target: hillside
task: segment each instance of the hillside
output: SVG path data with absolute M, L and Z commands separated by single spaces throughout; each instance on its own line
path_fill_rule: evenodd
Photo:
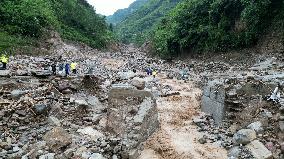
M 131 4 L 130 4 L 128 8 L 122 9 L 117 10 L 114 14 L 106 17 L 106 21 L 109 23 L 111 23 L 115 25 L 118 23 L 120 23 L 122 21 L 137 10 L 145 4 L 148 0 L 136 0 L 136 1 Z
M 104 18 L 98 15 L 90 4 L 85 0 L 20 0 L 16 1 L 8 0 L 1 0 L 0 5 L 0 50 L 13 47 L 19 47 L 35 45 L 38 40 L 48 37 L 51 30 L 59 32 L 62 37 L 67 40 L 84 43 L 96 48 L 100 48 L 105 47 L 110 38 L 110 34 L 107 29 L 107 25 Z
M 214 52 L 227 51 L 231 49 L 237 50 L 240 49 L 255 46 L 260 38 L 265 35 L 267 31 L 275 25 L 280 39 L 282 39 L 282 44 L 283 46 L 284 34 L 284 27 L 283 0 L 269 0 L 261 1 L 239 0 L 234 0 L 230 1 L 224 0 L 183 0 L 171 13 L 165 17 L 155 30 L 153 41 L 156 52 L 161 56 L 166 58 L 169 57 L 177 56 L 182 53 L 203 52 Z
M 118 23 L 116 29 L 116 33 L 118 37 L 122 42 L 127 43 L 132 43 L 141 44 L 145 42 L 145 41 L 149 36 L 151 31 L 153 31 L 155 27 L 165 15 L 181 1 L 182 0 L 149 0 L 141 7 L 130 15 L 124 20 L 120 23 Z

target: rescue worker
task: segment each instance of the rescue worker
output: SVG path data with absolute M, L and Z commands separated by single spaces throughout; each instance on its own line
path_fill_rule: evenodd
M 56 63 L 54 62 L 51 66 L 52 71 L 53 75 L 56 75 Z
M 152 75 L 152 70 L 149 66 L 146 70 L 148 76 L 149 74 L 149 76 Z
M 2 65 L 2 69 L 5 70 L 7 66 L 8 60 L 8 58 L 4 55 L 2 55 L 1 58 Z
M 152 73 L 153 77 L 155 78 L 157 74 L 157 71 L 155 69 Z
M 72 73 L 75 74 L 77 73 L 77 68 L 76 70 L 77 63 L 73 62 L 72 62 L 70 66 L 71 68 Z
M 70 65 L 71 64 L 67 63 L 65 65 L 65 76 L 67 77 L 70 73 Z

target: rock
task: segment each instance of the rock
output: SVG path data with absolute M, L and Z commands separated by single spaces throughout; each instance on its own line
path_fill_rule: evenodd
M 81 106 L 88 106 L 88 102 L 87 104 L 86 100 L 76 100 L 74 101 L 76 105 Z
M 10 75 L 11 75 L 9 70 L 0 70 L 0 77 L 10 77 Z
M 262 133 L 263 131 L 262 123 L 258 121 L 257 122 L 251 123 L 251 124 L 247 126 L 247 128 L 253 130 L 258 134 Z
M 18 90 L 13 90 L 11 93 L 11 97 L 14 99 L 18 99 L 23 95 L 27 92 L 26 91 Z
M 98 153 L 95 153 L 91 155 L 89 159 L 105 159 L 107 158 L 103 157 L 103 155 Z
M 206 139 L 207 138 L 203 137 L 198 140 L 198 141 L 200 144 L 204 144 L 207 143 Z
M 256 132 L 254 130 L 248 129 L 243 129 L 239 130 L 235 135 L 234 133 L 233 140 L 235 144 L 247 144 L 248 144 L 248 143 L 256 138 Z
M 33 110 L 37 115 L 46 114 L 47 114 L 48 110 L 49 112 L 50 107 L 48 105 L 44 104 L 36 104 L 35 106 L 34 104 Z
M 64 129 L 60 127 L 56 127 L 46 133 L 43 138 L 46 142 L 46 144 L 50 147 L 48 148 L 54 152 L 57 152 L 63 150 L 63 148 L 65 148 L 70 144 L 72 143 L 72 139 L 68 132 L 64 130 Z
M 47 153 L 49 154 L 42 155 L 38 158 L 40 159 L 54 159 L 55 155 L 55 153 Z
M 274 146 L 273 142 L 267 142 L 265 145 L 266 148 L 270 151 L 274 151 L 275 150 L 275 146 Z
M 96 130 L 91 127 L 87 127 L 83 129 L 79 129 L 76 131 L 82 134 L 90 136 L 92 140 L 95 140 L 99 138 L 104 137 L 104 135 L 100 132 Z
M 16 73 L 17 76 L 28 76 L 28 71 L 26 70 L 17 70 Z
M 236 146 L 232 148 L 228 151 L 228 157 L 235 158 L 237 159 L 237 157 L 238 159 L 241 152 L 241 149 L 237 146 Z
M 52 126 L 59 126 L 57 127 L 61 126 L 61 123 L 59 119 L 53 116 L 49 116 L 48 119 L 48 123 Z
M 284 132 L 284 121 L 279 121 L 279 127 L 282 132 Z
M 132 80 L 131 84 L 137 88 L 137 89 L 142 90 L 145 88 L 145 83 L 146 83 L 144 79 L 136 77 Z
M 89 98 L 88 96 L 87 103 L 91 106 L 92 106 L 93 109 L 102 109 L 103 107 L 102 103 L 100 102 L 98 98 L 94 96 L 90 96 Z
M 48 70 L 32 70 L 30 71 L 33 76 L 40 78 L 47 78 L 52 75 L 52 72 Z
M 271 159 L 273 158 L 272 153 L 260 142 L 261 141 L 255 140 L 253 141 L 247 145 L 246 144 L 246 148 L 248 148 L 254 157 L 256 159 Z

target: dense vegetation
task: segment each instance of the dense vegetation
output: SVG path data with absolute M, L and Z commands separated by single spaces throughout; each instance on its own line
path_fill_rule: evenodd
M 107 17 L 106 18 L 106 19 L 109 24 L 113 24 L 116 25 L 116 24 L 121 22 L 133 13 L 144 5 L 148 0 L 137 0 L 133 2 L 128 8 L 122 9 L 117 10 L 114 14 Z
M 283 12 L 284 9 L 283 4 L 283 0 L 203 0 L 185 0 L 177 6 L 171 13 L 164 18 L 156 29 L 153 40 L 156 51 L 163 57 L 170 57 L 175 56 L 182 52 L 191 52 L 224 51 L 231 49 L 237 49 L 247 47 L 255 44 L 260 36 L 264 34 L 265 29 L 269 27 L 274 18 L 277 17 L 276 21 L 282 22 L 280 31 L 283 31 L 283 23 L 284 19 Z
M 116 33 L 118 37 L 122 42 L 127 43 L 131 43 L 142 44 L 152 34 L 152 32 L 156 27 L 156 26 L 165 15 L 181 1 L 182 0 L 148 0 L 148 1 L 124 20 L 120 23 L 118 23 L 116 29 Z
M 110 34 L 107 29 L 108 28 L 104 18 L 95 13 L 94 8 L 88 4 L 86 0 L 0 0 L 0 49 L 12 47 L 10 46 L 29 44 L 30 41 L 34 41 L 43 37 L 51 30 L 55 30 L 59 32 L 64 39 L 85 43 L 93 47 L 101 48 L 105 46 L 110 39 Z

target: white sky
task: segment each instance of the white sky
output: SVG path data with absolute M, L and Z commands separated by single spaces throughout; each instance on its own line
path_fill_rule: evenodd
M 108 16 L 108 15 L 112 15 L 113 13 L 119 9 L 127 8 L 131 3 L 135 1 L 136 0 L 87 0 L 90 4 L 94 6 L 96 10 L 96 14 L 97 13 Z

